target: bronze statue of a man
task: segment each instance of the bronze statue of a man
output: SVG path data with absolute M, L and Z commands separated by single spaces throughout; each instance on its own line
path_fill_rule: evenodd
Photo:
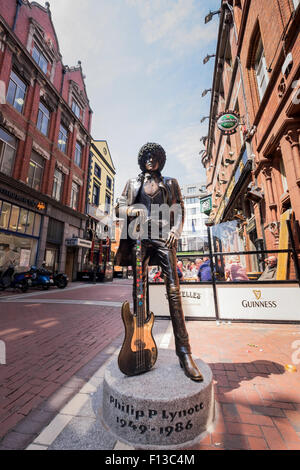
M 186 376 L 195 381 L 202 381 L 203 377 L 192 357 L 188 334 L 183 313 L 177 269 L 176 250 L 177 242 L 182 232 L 184 220 L 184 206 L 179 185 L 176 179 L 162 176 L 161 171 L 165 165 L 166 157 L 165 151 L 158 143 L 147 143 L 140 150 L 138 157 L 138 163 L 142 172 L 139 176 L 128 181 L 116 207 L 116 216 L 127 221 L 123 227 L 119 248 L 116 257 L 115 264 L 122 266 L 133 266 L 133 299 L 136 300 L 137 290 L 136 282 L 137 276 L 136 260 L 137 248 L 137 240 L 130 232 L 129 227 L 139 218 L 139 225 L 142 235 L 139 250 L 141 258 L 142 286 L 143 297 L 147 297 L 147 275 L 148 265 L 160 265 L 165 282 L 175 340 L 176 353 Z M 169 221 L 153 209 L 158 207 L 171 208 Z

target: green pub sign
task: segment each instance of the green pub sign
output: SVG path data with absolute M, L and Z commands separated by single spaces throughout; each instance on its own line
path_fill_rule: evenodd
M 201 213 L 206 213 L 204 214 L 209 215 L 212 209 L 212 200 L 211 196 L 208 196 L 208 197 L 201 199 L 200 200 L 200 209 Z

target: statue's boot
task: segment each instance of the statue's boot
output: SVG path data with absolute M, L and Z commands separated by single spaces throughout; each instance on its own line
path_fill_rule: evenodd
M 190 378 L 191 380 L 199 382 L 203 381 L 203 377 L 198 368 L 198 367 L 194 361 L 191 354 L 187 353 L 177 353 L 177 354 L 179 358 L 180 365 L 184 372 L 186 376 Z

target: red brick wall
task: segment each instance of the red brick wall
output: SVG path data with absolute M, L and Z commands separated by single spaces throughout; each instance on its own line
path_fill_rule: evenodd
M 14 107 L 9 104 L 1 105 L 3 116 L 16 125 L 26 136 L 25 141 L 20 140 L 17 151 L 13 176 L 26 183 L 33 141 L 50 155 L 50 160 L 45 160 L 45 167 L 42 188 L 42 192 L 51 196 L 52 192 L 54 170 L 57 161 L 64 165 L 70 173 L 65 175 L 65 179 L 62 203 L 66 205 L 70 203 L 72 177 L 75 173 L 83 182 L 80 193 L 80 204 L 78 210 L 85 213 L 85 199 L 89 145 L 90 121 L 89 123 L 90 109 L 88 104 L 84 111 L 84 122 L 79 123 L 69 107 L 69 118 L 73 125 L 74 131 L 69 133 L 69 142 L 67 154 L 62 153 L 57 146 L 61 114 L 59 106 L 63 65 L 61 61 L 56 63 L 55 74 L 52 83 L 46 79 L 35 63 L 26 58 L 26 49 L 28 37 L 30 17 L 34 18 L 44 30 L 46 39 L 50 37 L 58 53 L 58 43 L 48 8 L 31 3 L 31 6 L 24 4 L 20 8 L 16 24 L 15 34 L 19 40 L 24 51 L 23 58 L 30 65 L 32 72 L 32 80 L 28 85 L 24 109 L 22 114 L 16 111 Z M 41 83 L 47 94 L 52 97 L 52 102 L 57 104 L 51 114 L 50 126 L 47 137 L 40 133 L 36 127 L 41 88 Z M 70 80 L 76 82 L 79 88 L 84 94 L 88 103 L 81 68 L 77 67 L 65 73 L 62 97 L 68 105 Z M 0 80 L 4 82 L 7 90 L 12 66 L 12 52 L 6 43 L 3 53 L 0 49 Z M 86 136 L 87 142 L 83 150 L 81 169 L 74 165 L 74 155 L 77 132 L 75 125 L 76 121 L 81 130 L 81 134 Z M 0 14 L 12 28 L 16 10 L 16 2 L 12 0 L 0 0 Z

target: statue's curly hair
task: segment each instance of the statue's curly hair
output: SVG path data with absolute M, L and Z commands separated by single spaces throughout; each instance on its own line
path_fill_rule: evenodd
M 145 164 L 145 158 L 147 153 L 151 153 L 153 155 L 158 159 L 159 165 L 159 170 L 160 172 L 163 168 L 165 164 L 166 159 L 166 155 L 165 151 L 162 146 L 156 143 L 146 143 L 146 144 L 142 146 L 139 152 L 138 157 L 138 163 L 142 171 L 144 172 L 146 171 Z

